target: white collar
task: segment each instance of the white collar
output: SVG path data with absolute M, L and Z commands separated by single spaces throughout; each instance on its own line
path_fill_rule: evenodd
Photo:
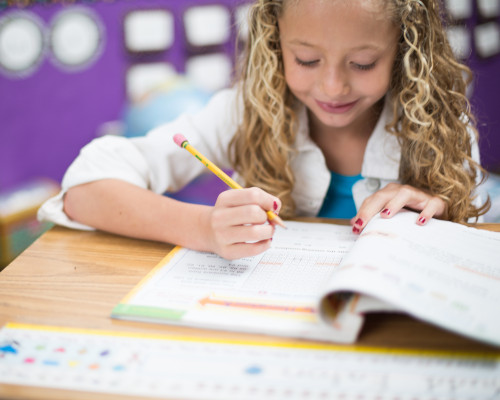
M 381 115 L 368 141 L 362 165 L 362 177 L 371 177 L 390 180 L 397 180 L 399 177 L 399 170 L 401 155 L 401 148 L 397 138 L 386 130 L 386 126 L 392 117 L 392 111 L 389 100 L 387 95 Z

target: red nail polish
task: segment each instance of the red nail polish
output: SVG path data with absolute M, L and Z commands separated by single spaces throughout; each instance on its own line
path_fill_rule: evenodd
M 390 214 L 390 210 L 387 208 L 385 208 L 381 213 L 386 215 L 389 216 Z
M 276 211 L 278 209 L 278 205 L 276 201 L 274 201 L 273 206 L 274 211 Z
M 352 230 L 353 233 L 358 234 L 362 231 L 358 228 L 356 227 L 353 227 Z
M 363 220 L 360 218 L 359 218 L 355 221 L 355 225 L 362 226 L 363 224 Z
M 427 218 L 421 217 L 420 217 L 418 221 L 419 221 L 419 223 L 423 225 L 424 223 L 425 225 L 426 219 Z

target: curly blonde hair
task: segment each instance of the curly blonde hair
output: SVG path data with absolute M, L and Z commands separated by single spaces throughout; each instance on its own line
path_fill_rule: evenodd
M 247 186 L 257 186 L 279 197 L 282 201 L 281 215 L 286 218 L 294 215 L 295 206 L 291 195 L 294 184 L 294 175 L 290 165 L 290 160 L 296 135 L 296 116 L 292 106 L 296 100 L 288 89 L 285 79 L 281 51 L 278 23 L 284 1 L 267 1 L 259 0 L 251 7 L 249 18 L 249 36 L 241 70 L 241 86 L 244 112 L 242 124 L 230 144 L 229 153 L 232 157 L 232 163 L 235 169 L 244 179 Z
M 485 178 L 486 172 L 471 156 L 471 133 L 477 139 L 478 134 L 465 90 L 471 78 L 471 70 L 455 59 L 447 40 L 437 0 L 384 0 L 385 11 L 397 26 L 401 26 L 401 34 L 388 93 L 393 101 L 393 120 L 385 128 L 397 137 L 401 145 L 400 181 L 440 197 L 447 205 L 447 220 L 464 222 L 471 218 L 477 218 L 489 209 L 489 201 L 479 208 L 474 205 L 474 193 L 479 177 Z M 249 186 L 258 186 L 281 198 L 283 205 L 280 215 L 286 218 L 294 216 L 295 206 L 291 195 L 295 179 L 289 162 L 293 155 L 297 121 L 294 106 L 297 101 L 289 90 L 285 81 L 279 34 L 278 19 L 292 0 L 257 0 L 251 8 L 249 18 L 249 36 L 241 70 L 240 88 L 243 100 L 243 121 L 229 147 L 233 166 Z

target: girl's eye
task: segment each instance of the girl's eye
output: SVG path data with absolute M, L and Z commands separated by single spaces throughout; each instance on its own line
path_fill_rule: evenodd
M 353 63 L 354 67 L 358 69 L 364 71 L 370 70 L 374 68 L 376 64 L 376 62 L 374 62 L 370 64 L 363 64 Z
M 309 67 L 313 66 L 318 63 L 318 60 L 306 61 L 302 60 L 298 58 L 295 58 L 295 60 L 297 64 L 302 66 Z

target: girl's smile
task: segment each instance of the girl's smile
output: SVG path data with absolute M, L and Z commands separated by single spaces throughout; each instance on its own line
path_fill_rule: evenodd
M 357 100 L 355 101 L 350 102 L 346 103 L 342 103 L 322 102 L 316 99 L 316 102 L 321 109 L 328 113 L 337 114 L 341 114 L 349 112 L 358 102 Z

